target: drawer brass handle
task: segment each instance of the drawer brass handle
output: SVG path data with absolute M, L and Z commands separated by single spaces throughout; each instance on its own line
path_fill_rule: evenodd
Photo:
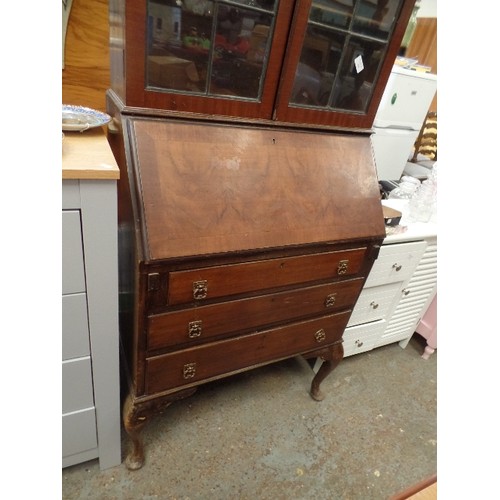
M 355 344 L 357 347 L 361 347 L 363 346 L 363 342 L 359 340 L 357 340 L 356 339 Z
M 373 309 L 377 309 L 379 306 L 379 304 L 374 301 L 373 300 L 370 304 L 370 305 Z
M 325 307 L 330 307 L 334 306 L 336 299 L 336 293 L 328 294 L 325 300 Z
M 340 261 L 339 262 L 337 271 L 341 276 L 342 274 L 346 274 L 348 270 L 349 260 L 342 260 Z
M 193 321 L 189 322 L 188 327 L 188 337 L 191 338 L 196 338 L 201 336 L 202 330 L 202 321 L 200 320 L 196 320 L 198 321 Z
M 314 335 L 317 342 L 321 342 L 325 340 L 326 336 L 324 329 L 320 329 Z
M 400 264 L 395 263 L 392 267 L 397 271 L 400 271 L 402 267 L 402 265 Z
M 207 280 L 199 280 L 201 281 L 197 281 L 193 282 L 193 298 L 197 300 L 203 299 L 207 297 L 208 293 L 208 285 Z
M 185 379 L 189 379 L 194 377 L 196 373 L 196 363 L 189 363 L 184 365 L 183 370 L 183 378 Z
M 403 295 L 406 296 L 410 293 L 410 290 L 405 288 L 405 289 L 402 290 Z

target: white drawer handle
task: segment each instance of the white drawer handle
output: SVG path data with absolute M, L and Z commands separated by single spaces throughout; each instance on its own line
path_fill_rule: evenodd
M 403 295 L 406 296 L 410 293 L 410 290 L 405 288 L 405 289 L 402 290 Z
M 379 304 L 374 301 L 373 300 L 370 304 L 370 305 L 373 309 L 377 309 L 379 306 Z
M 400 271 L 402 267 L 402 265 L 400 264 L 395 263 L 392 267 L 397 271 Z
M 363 346 L 363 342 L 359 340 L 356 340 L 355 343 L 356 347 L 361 347 Z

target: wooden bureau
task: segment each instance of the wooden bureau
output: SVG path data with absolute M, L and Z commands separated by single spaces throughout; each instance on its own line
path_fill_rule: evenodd
M 121 132 L 108 134 L 122 173 L 119 192 L 120 276 L 120 330 L 129 381 L 128 395 L 124 408 L 124 426 L 134 444 L 126 462 L 131 470 L 143 466 L 144 454 L 141 431 L 148 419 L 176 400 L 193 394 L 198 385 L 296 355 L 324 360 L 310 387 L 313 399 L 321 400 L 320 383 L 343 357 L 342 336 L 385 235 L 384 224 L 369 135 L 312 132 L 245 125 L 186 122 L 181 120 L 117 115 Z

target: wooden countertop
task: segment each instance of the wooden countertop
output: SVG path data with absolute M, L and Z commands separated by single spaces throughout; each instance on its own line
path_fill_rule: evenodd
M 62 179 L 119 179 L 120 175 L 118 166 L 115 160 L 102 126 L 82 132 L 64 132 L 64 137 L 62 140 Z

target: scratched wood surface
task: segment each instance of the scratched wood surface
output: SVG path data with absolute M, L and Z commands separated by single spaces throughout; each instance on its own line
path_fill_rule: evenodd
M 135 159 L 141 193 L 142 216 L 145 224 L 150 258 L 155 259 L 301 244 L 319 243 L 380 236 L 385 234 L 378 187 L 369 136 L 311 133 L 223 126 L 187 124 L 175 122 L 133 119 L 137 155 Z

